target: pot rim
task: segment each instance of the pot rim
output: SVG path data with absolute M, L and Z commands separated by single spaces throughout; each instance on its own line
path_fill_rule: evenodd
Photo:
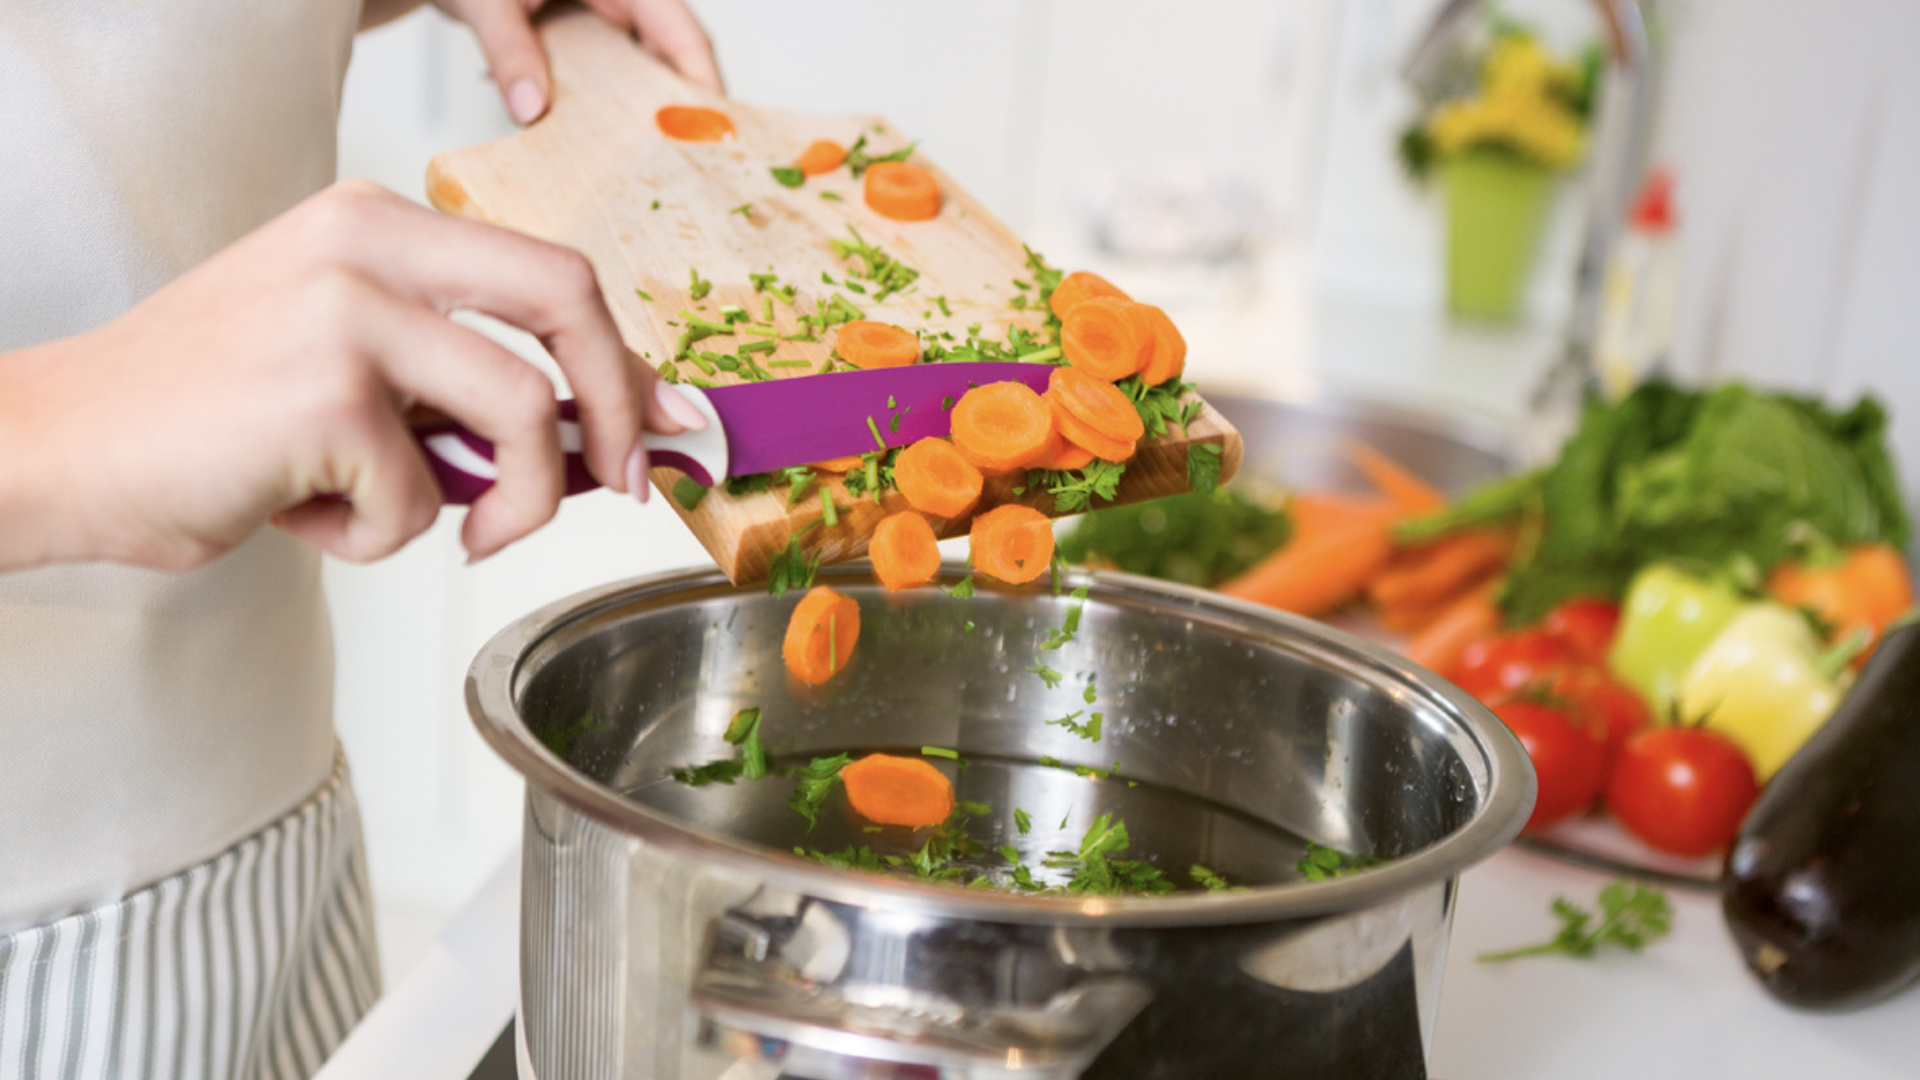
M 464 688 L 469 712 L 484 740 L 537 791 L 621 833 L 684 855 L 751 873 L 769 884 L 832 901 L 917 915 L 1024 924 L 1164 926 L 1271 922 L 1361 909 L 1457 876 L 1460 871 L 1496 852 L 1518 835 L 1532 809 L 1537 785 L 1531 763 L 1517 738 L 1483 704 L 1403 656 L 1322 623 L 1199 589 L 1123 573 L 1073 571 L 1068 582 L 1088 585 L 1092 596 L 1115 591 L 1148 594 L 1177 611 L 1198 609 L 1269 627 L 1428 697 L 1469 737 L 1480 758 L 1464 762 L 1486 795 L 1465 825 L 1411 855 L 1355 875 L 1316 882 L 1296 881 L 1217 893 L 1184 893 L 1166 897 L 1044 896 L 971 890 L 827 867 L 791 853 L 736 839 L 657 812 L 581 775 L 534 737 L 519 716 L 512 696 L 523 661 L 539 644 L 570 625 L 626 604 L 684 591 L 734 588 L 716 568 L 690 568 L 634 578 L 586 590 L 544 606 L 501 629 L 481 648 L 470 666 Z M 865 561 L 820 569 L 820 579 L 872 580 Z M 941 580 L 958 580 L 965 568 L 951 562 L 942 566 Z

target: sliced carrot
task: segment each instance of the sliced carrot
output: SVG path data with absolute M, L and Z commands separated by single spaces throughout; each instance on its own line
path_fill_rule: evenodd
M 1400 608 L 1431 605 L 1451 599 L 1471 583 L 1504 566 L 1513 552 L 1514 536 L 1506 530 L 1477 529 L 1454 534 L 1418 549 L 1409 556 L 1404 551 L 1397 564 L 1382 571 L 1367 585 L 1368 599 L 1381 608 Z
M 865 459 L 860 456 L 847 456 L 814 463 L 809 467 L 816 471 L 837 474 L 844 474 L 864 467 Z
M 812 685 L 824 684 L 850 661 L 859 633 L 859 608 L 855 601 L 825 586 L 817 586 L 810 590 L 793 610 L 783 643 L 783 657 L 788 670 L 802 682 Z
M 1393 557 L 1392 517 L 1358 515 L 1308 528 L 1295 518 L 1296 534 L 1290 542 L 1218 588 L 1227 595 L 1314 617 L 1329 613 L 1357 595 L 1366 582 Z
M 1127 300 L 1131 299 L 1126 293 L 1100 275 L 1085 271 L 1075 271 L 1064 276 L 1049 296 L 1049 307 L 1055 316 L 1063 319 L 1070 310 L 1084 300 L 1097 297 L 1105 297 Z
M 1503 626 L 1502 616 L 1493 599 L 1499 583 L 1496 579 L 1462 596 L 1441 615 L 1407 643 L 1403 652 L 1408 658 L 1432 671 L 1444 672 L 1454 667 L 1468 646 L 1499 634 Z
M 718 110 L 702 106 L 668 105 L 656 111 L 656 123 L 660 131 L 667 137 L 681 141 L 716 142 L 731 140 L 736 136 L 735 127 L 727 114 Z
M 952 814 L 955 804 L 952 784 L 944 774 L 924 759 L 881 754 L 873 754 L 845 765 L 840 772 L 850 807 L 864 819 L 875 824 L 920 828 L 941 824 Z
M 1371 484 L 1398 507 L 1404 515 L 1411 516 L 1429 513 L 1446 505 L 1446 496 L 1432 485 L 1416 476 L 1408 469 L 1371 446 L 1357 440 L 1347 440 L 1344 449 L 1348 460 L 1365 475 Z
M 1033 465 L 1050 450 L 1050 439 L 1054 431 L 1053 409 L 1033 390 L 1019 381 L 984 384 L 965 393 L 951 410 L 951 432 L 955 443 L 965 450 L 970 460 L 994 469 L 1015 469 Z
M 1072 471 L 1084 468 L 1095 460 L 1093 452 L 1070 441 L 1062 438 L 1060 442 L 1061 449 L 1050 459 L 1039 464 L 1039 468 L 1062 471 Z
M 1057 407 L 1054 411 L 1054 422 L 1060 433 L 1066 441 L 1090 452 L 1093 456 L 1103 460 L 1121 462 L 1129 460 L 1135 452 L 1137 444 L 1108 438 L 1063 409 Z
M 1062 323 L 1062 349 L 1070 364 L 1106 381 L 1114 382 L 1140 371 L 1153 341 L 1143 319 L 1134 309 L 1140 305 L 1113 297 L 1096 297 L 1081 301 L 1069 310 Z
M 1144 424 L 1131 399 L 1111 382 L 1093 376 L 1078 368 L 1060 367 L 1051 372 L 1046 396 L 1058 410 L 1064 411 L 1102 435 L 1118 442 L 1136 442 L 1145 436 Z
M 832 171 L 840 166 L 845 160 L 846 150 L 842 145 L 831 140 L 822 139 L 811 142 L 797 157 L 794 163 L 806 176 L 820 175 Z
M 893 325 L 873 320 L 854 320 L 841 325 L 836 332 L 833 349 L 842 359 L 855 366 L 865 369 L 905 366 L 916 362 L 920 355 L 920 343 L 915 333 Z
M 1148 356 L 1140 372 L 1143 382 L 1149 386 L 1157 386 L 1183 373 L 1187 352 L 1187 344 L 1184 337 L 1162 309 L 1151 305 L 1140 305 L 1139 313 L 1152 336 Z
M 1045 515 L 1030 507 L 1018 504 L 1006 504 L 975 517 L 970 530 L 970 550 L 975 570 L 1009 584 L 1022 584 L 1033 580 L 1047 570 L 1053 555 L 1054 540 L 1051 524 Z
M 979 469 L 969 462 L 953 444 L 943 439 L 929 437 L 920 440 L 903 449 L 895 459 L 894 476 L 896 486 L 915 510 L 948 518 L 960 517 L 969 512 L 981 495 L 984 479 Z
M 865 173 L 863 192 L 866 205 L 883 216 L 899 221 L 920 221 L 932 219 L 938 214 L 941 204 L 941 191 L 938 181 L 930 171 L 908 162 L 878 162 L 868 167 Z
M 913 511 L 904 511 L 882 518 L 870 538 L 868 553 L 876 575 L 883 586 L 892 591 L 916 588 L 932 580 L 940 569 L 940 555 L 935 534 L 925 518 Z
M 1309 536 L 1355 522 L 1363 522 L 1375 528 L 1391 526 L 1400 515 L 1396 507 L 1386 499 L 1377 497 L 1353 496 L 1327 492 L 1303 492 L 1288 499 L 1286 509 L 1297 536 Z

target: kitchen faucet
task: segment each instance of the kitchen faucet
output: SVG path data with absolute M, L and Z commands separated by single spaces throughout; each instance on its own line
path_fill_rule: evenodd
M 1595 120 L 1588 215 L 1576 271 L 1572 305 L 1562 354 L 1543 376 L 1530 401 L 1528 449 L 1535 454 L 1551 453 L 1578 417 L 1580 405 L 1598 380 L 1594 355 L 1602 295 L 1610 252 L 1624 222 L 1627 204 L 1641 170 L 1650 113 L 1650 57 L 1642 11 L 1638 0 L 1592 0 L 1603 22 L 1607 38 L 1609 63 Z M 1446 0 L 1408 57 L 1401 72 L 1417 91 L 1426 91 L 1439 81 L 1461 36 L 1486 5 L 1487 0 Z

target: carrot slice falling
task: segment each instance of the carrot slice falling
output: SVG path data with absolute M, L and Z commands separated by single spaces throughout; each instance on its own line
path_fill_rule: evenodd
M 656 124 L 663 134 L 675 140 L 698 142 L 719 142 L 734 139 L 736 132 L 733 123 L 726 113 L 708 107 L 684 105 L 667 105 L 656 111 Z
M 982 385 L 966 392 L 951 410 L 951 432 L 954 440 L 974 462 L 999 471 L 1023 468 L 1035 464 L 1051 450 L 1050 439 L 1054 432 L 1053 410 L 1029 387 L 1016 381 Z
M 938 181 L 928 170 L 908 162 L 881 162 L 871 165 L 865 172 L 863 195 L 868 206 L 882 216 L 901 221 L 920 221 L 932 219 L 938 214 L 941 204 L 941 191 Z
M 1124 462 L 1132 457 L 1136 449 L 1137 443 L 1116 440 L 1102 434 L 1062 408 L 1056 407 L 1054 411 L 1054 421 L 1062 437 L 1069 443 L 1088 451 L 1093 457 L 1114 462 Z
M 952 814 L 955 802 L 951 781 L 925 759 L 873 754 L 843 766 L 840 775 L 851 808 L 864 819 L 875 824 L 918 828 L 938 825 Z
M 846 151 L 842 145 L 831 140 L 822 139 L 811 142 L 796 159 L 794 163 L 806 176 L 822 175 L 837 168 L 845 161 Z
M 871 536 L 868 551 L 876 576 L 886 589 L 896 591 L 919 587 L 931 581 L 939 571 L 940 556 L 935 535 L 927 520 L 918 513 L 903 511 L 882 519 Z
M 855 601 L 826 586 L 817 586 L 810 590 L 793 610 L 783 642 L 783 658 L 788 669 L 797 679 L 810 685 L 822 685 L 848 664 L 859 636 L 859 608 Z
M 975 518 L 970 529 L 970 549 L 975 570 L 1009 584 L 1023 584 L 1033 580 L 1047 570 L 1053 555 L 1054 540 L 1051 524 L 1044 514 L 1024 505 L 1007 503 Z
M 1104 297 L 1125 300 L 1131 299 L 1126 293 L 1100 275 L 1085 271 L 1075 271 L 1064 276 L 1049 297 L 1049 307 L 1055 316 L 1064 319 L 1069 312 L 1082 301 L 1098 297 Z
M 1138 312 L 1147 327 L 1151 339 L 1147 358 L 1140 371 L 1143 382 L 1149 386 L 1157 386 L 1183 373 L 1187 352 L 1187 344 L 1182 334 L 1162 309 L 1151 305 L 1140 305 Z
M 929 437 L 920 440 L 903 449 L 895 459 L 894 474 L 896 486 L 915 510 L 948 518 L 960 517 L 969 512 L 982 494 L 984 479 L 979 469 L 969 462 L 953 444 L 942 439 Z
M 863 457 L 855 455 L 835 458 L 815 463 L 808 467 L 816 471 L 837 474 L 844 474 L 863 467 L 865 463 Z
M 1097 297 L 1081 301 L 1070 310 L 1062 322 L 1062 348 L 1070 364 L 1098 378 L 1116 382 L 1141 370 L 1152 344 L 1151 335 L 1133 302 L 1110 297 Z
M 897 326 L 872 320 L 854 320 L 842 325 L 837 329 L 833 349 L 841 358 L 857 367 L 867 369 L 905 366 L 917 362 L 920 354 L 919 340 L 915 334 Z
M 1063 411 L 1115 442 L 1136 442 L 1145 435 L 1144 423 L 1129 397 L 1112 383 L 1088 374 L 1076 367 L 1055 368 L 1050 376 L 1046 396 L 1058 411 Z

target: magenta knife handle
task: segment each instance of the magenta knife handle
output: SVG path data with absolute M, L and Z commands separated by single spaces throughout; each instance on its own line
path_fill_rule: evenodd
M 493 444 L 453 420 L 438 420 L 413 429 L 447 504 L 468 506 L 493 486 L 497 476 Z M 681 387 L 679 391 L 708 417 L 708 429 L 677 436 L 646 435 L 652 465 L 677 468 L 708 488 L 727 475 L 728 449 L 719 418 L 710 402 L 697 388 Z M 565 495 L 579 494 L 601 486 L 590 474 L 583 455 L 576 403 L 572 400 L 559 401 L 559 433 L 564 457 Z

